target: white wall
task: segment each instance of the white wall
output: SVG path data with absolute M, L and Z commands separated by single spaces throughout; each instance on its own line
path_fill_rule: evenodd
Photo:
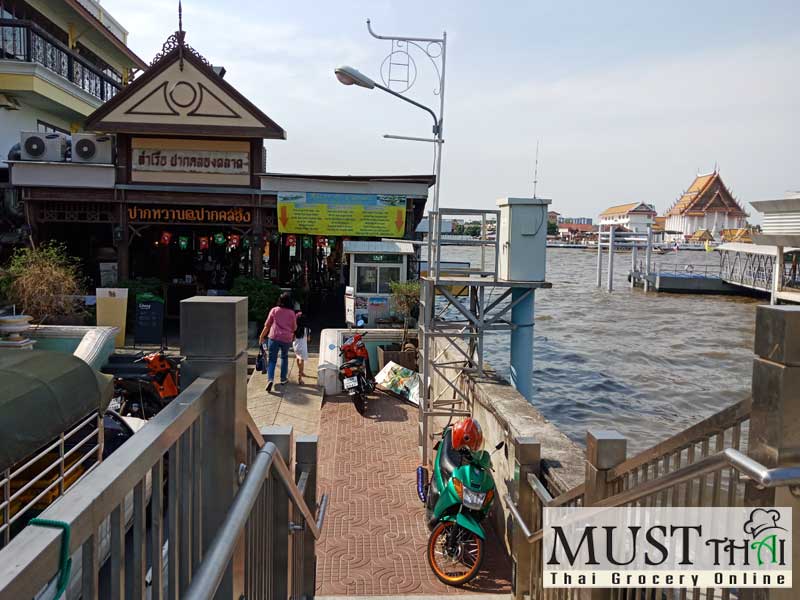
M 18 95 L 14 97 L 21 102 L 19 110 L 8 110 L 0 108 L 0 162 L 5 160 L 12 145 L 20 142 L 20 131 L 37 131 L 37 120 L 41 120 L 67 131 L 70 131 L 70 123 L 62 118 L 53 114 L 25 103 Z

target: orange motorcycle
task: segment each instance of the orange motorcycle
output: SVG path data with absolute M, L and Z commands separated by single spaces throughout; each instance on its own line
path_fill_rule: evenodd
M 151 418 L 179 394 L 179 359 L 167 356 L 163 349 L 149 354 L 141 354 L 132 361 L 130 356 L 112 355 L 111 361 L 103 371 L 114 375 L 115 387 L 114 398 L 109 408 L 124 416 L 133 416 L 145 419 Z

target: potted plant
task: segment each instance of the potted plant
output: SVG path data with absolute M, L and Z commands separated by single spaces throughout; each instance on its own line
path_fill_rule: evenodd
M 411 343 L 409 336 L 409 326 L 415 321 L 419 314 L 420 294 L 421 287 L 419 281 L 410 281 L 406 282 L 390 282 L 392 308 L 403 320 L 403 340 L 400 346 L 395 345 L 389 349 L 378 347 L 379 367 L 383 368 L 386 362 L 391 361 L 413 370 L 417 371 L 417 347 Z

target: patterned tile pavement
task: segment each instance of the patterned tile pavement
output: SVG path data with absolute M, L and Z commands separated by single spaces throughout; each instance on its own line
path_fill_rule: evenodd
M 425 524 L 424 508 L 416 495 L 416 468 L 419 464 L 417 408 L 383 395 L 372 399 L 366 417 L 359 416 L 347 396 L 326 397 L 322 410 L 320 432 L 320 489 L 328 493 L 330 498 L 322 538 L 318 544 L 317 595 L 363 596 L 367 595 L 508 593 L 510 589 L 511 565 L 497 537 L 490 531 L 482 570 L 473 582 L 460 589 L 446 586 L 437 580 L 427 563 L 425 553 L 429 532 Z

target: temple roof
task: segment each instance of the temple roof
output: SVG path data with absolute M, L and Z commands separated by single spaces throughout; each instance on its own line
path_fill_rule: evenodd
M 600 217 L 621 216 L 633 211 L 654 213 L 653 209 L 648 204 L 638 202 L 616 205 L 608 208 L 600 214 Z M 639 210 L 641 206 L 644 210 Z
M 715 172 L 697 176 L 689 187 L 666 213 L 667 216 L 702 216 L 710 212 L 722 212 L 736 216 L 748 216 L 731 194 L 723 182 L 719 173 Z

